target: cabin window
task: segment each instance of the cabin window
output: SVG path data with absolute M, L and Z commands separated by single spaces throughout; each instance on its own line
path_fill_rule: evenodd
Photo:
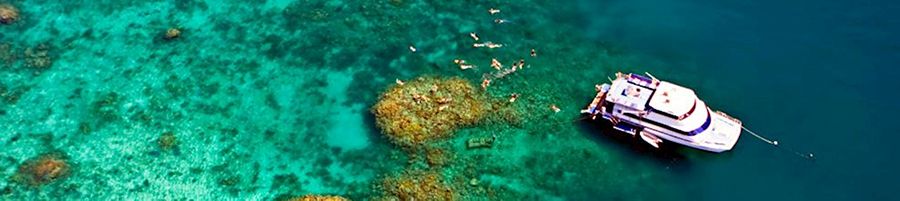
M 687 136 L 694 136 L 700 133 L 701 133 L 710 127 L 711 123 L 711 114 L 708 114 L 707 118 L 703 125 L 700 126 L 700 127 L 689 132 L 682 131 L 678 129 L 672 127 L 652 120 L 640 117 L 632 113 L 626 113 L 628 114 L 623 114 L 625 115 L 633 118 L 640 119 L 644 122 L 649 123 L 662 128 Z M 708 109 L 707 112 L 709 113 Z
M 614 104 L 610 102 L 606 102 L 605 105 L 606 113 L 610 113 L 611 115 L 614 105 Z

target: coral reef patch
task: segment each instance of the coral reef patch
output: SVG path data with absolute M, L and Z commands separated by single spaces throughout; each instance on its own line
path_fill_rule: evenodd
M 338 196 L 334 196 L 314 195 L 303 195 L 305 196 L 289 199 L 286 201 L 349 201 L 349 199 L 342 197 Z
M 47 153 L 28 160 L 20 166 L 17 173 L 13 176 L 12 180 L 15 181 L 33 186 L 40 186 L 65 178 L 70 174 L 71 170 L 70 171 L 71 165 L 67 162 L 65 154 L 60 153 Z
M 458 200 L 459 197 L 458 192 L 453 190 L 440 173 L 432 171 L 405 171 L 398 175 L 384 179 L 380 185 L 386 194 L 378 200 L 428 200 L 441 201 Z
M 0 3 L 0 24 L 11 24 L 18 20 L 19 18 L 19 10 L 15 7 L 11 5 L 7 4 Z
M 375 116 L 377 125 L 392 142 L 404 148 L 421 148 L 425 143 L 438 139 L 443 139 L 452 135 L 452 131 L 458 128 L 475 124 L 485 116 L 487 106 L 489 105 L 486 97 L 466 80 L 456 77 L 449 78 L 421 77 L 405 83 L 400 82 L 388 88 L 371 110 Z

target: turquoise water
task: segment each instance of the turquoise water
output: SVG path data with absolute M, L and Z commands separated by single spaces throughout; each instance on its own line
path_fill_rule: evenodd
M 74 3 L 69 1 L 2 1 L 19 8 L 21 17 L 16 23 L 0 26 L 0 121 L 0 197 L 5 200 L 205 200 L 218 199 L 269 200 L 307 194 L 341 195 L 357 201 L 381 196 L 380 180 L 403 171 L 429 169 L 441 173 L 463 200 L 890 200 L 900 164 L 893 154 L 898 129 L 892 124 L 900 107 L 890 101 L 896 96 L 900 44 L 893 37 L 900 32 L 896 3 L 872 1 L 787 3 L 774 1 L 734 2 L 666 1 L 524 1 L 450 2 L 399 0 L 384 1 L 230 1 L 99 1 Z M 695 89 L 707 103 L 741 119 L 749 128 L 781 142 L 785 149 L 775 148 L 745 134 L 732 152 L 713 154 L 670 145 L 659 151 L 589 122 L 578 121 L 578 110 L 593 98 L 593 86 L 618 71 L 645 72 Z M 493 57 L 507 65 L 525 58 L 527 67 L 491 82 L 487 96 L 506 100 L 511 93 L 522 94 L 513 107 L 518 113 L 517 123 L 488 122 L 456 131 L 455 137 L 434 144 L 451 154 L 451 163 L 437 169 L 409 163 L 408 155 L 383 138 L 369 110 L 384 89 L 400 81 L 423 76 L 460 76 L 478 85 L 484 75 L 496 71 L 489 66 Z M 24 184 L 13 179 L 28 160 L 46 153 L 63 153 L 71 169 L 66 177 L 38 186 Z M 50 67 L 34 68 L 25 49 L 49 48 Z M 492 149 L 465 149 L 467 138 L 498 136 Z M 473 48 L 469 32 L 477 32 L 481 40 L 504 44 L 497 49 Z M 166 148 L 157 140 L 169 131 L 177 138 L 175 146 Z M 162 39 L 168 28 L 179 28 L 183 35 L 173 40 Z M 464 59 L 479 67 L 461 71 L 452 59 Z M 786 149 L 815 153 L 815 161 L 798 157 Z M 548 105 L 557 105 L 562 111 L 554 114 Z M 490 16 L 488 8 L 499 8 L 501 12 Z

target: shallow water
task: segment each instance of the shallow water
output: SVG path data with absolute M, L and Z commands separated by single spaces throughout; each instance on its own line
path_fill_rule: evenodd
M 383 195 L 375 186 L 385 177 L 416 166 L 407 164 L 407 155 L 382 137 L 369 110 L 381 93 L 397 79 L 406 80 L 421 76 L 461 76 L 477 85 L 485 74 L 494 72 L 489 63 L 492 57 L 507 65 L 524 57 L 528 67 L 492 82 L 487 95 L 504 100 L 512 93 L 522 94 L 515 104 L 521 123 L 486 123 L 457 131 L 454 137 L 438 144 L 453 155 L 450 165 L 438 169 L 466 200 L 898 200 L 890 191 L 899 167 L 890 142 L 898 139 L 891 115 L 900 109 L 889 101 L 896 95 L 900 44 L 892 38 L 900 29 L 895 3 L 879 1 L 786 3 L 782 2 L 616 1 L 579 1 L 564 3 L 538 1 L 474 3 L 400 0 L 388 1 L 280 1 L 249 2 L 227 1 L 97 1 L 77 4 L 69 1 L 10 1 L 21 10 L 22 20 L 0 27 L 0 40 L 15 56 L 0 65 L 0 145 L 0 195 L 4 199 L 131 199 L 198 200 L 221 199 L 267 200 L 307 194 L 341 195 L 358 201 Z M 747 127 L 783 143 L 779 150 L 745 134 L 732 152 L 713 154 L 671 145 L 658 151 L 597 124 L 578 120 L 578 110 L 593 97 L 593 86 L 616 72 L 645 72 L 695 89 L 708 104 L 741 119 Z M 17 183 L 12 178 L 27 160 L 49 152 L 65 154 L 72 169 L 68 177 L 37 187 Z M 29 68 L 25 49 L 46 45 L 53 64 L 46 68 Z M 489 149 L 465 149 L 465 139 L 498 135 L 497 145 Z M 470 32 L 477 32 L 481 40 L 502 43 L 501 49 L 471 48 Z M 162 148 L 157 139 L 168 131 L 178 139 L 174 148 Z M 479 67 L 462 71 L 451 61 L 460 57 Z M 182 29 L 182 36 L 174 40 L 162 39 L 167 28 Z M 802 159 L 786 149 L 815 153 L 815 160 Z M 548 109 L 551 103 L 562 108 L 558 114 Z M 496 16 L 486 12 L 491 7 L 502 9 Z M 474 178 L 482 182 L 476 186 L 466 184 Z M 536 49 L 538 57 L 528 56 L 531 49 Z M 498 17 L 510 22 L 494 24 Z

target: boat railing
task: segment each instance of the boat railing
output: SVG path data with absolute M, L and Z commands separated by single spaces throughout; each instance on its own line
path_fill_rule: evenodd
M 624 76 L 626 80 L 634 84 L 652 89 L 655 89 L 659 82 L 659 81 L 654 78 L 641 75 L 632 73 L 631 73 L 626 76 Z
M 720 115 L 739 124 L 742 124 L 742 122 L 738 119 L 731 116 L 721 111 L 717 111 L 719 110 L 715 111 L 715 113 Z

